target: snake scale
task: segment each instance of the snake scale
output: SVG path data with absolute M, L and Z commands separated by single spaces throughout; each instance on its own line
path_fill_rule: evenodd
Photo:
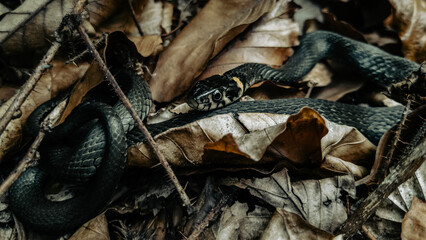
M 118 103 L 112 108 L 100 103 L 89 103 L 77 107 L 64 124 L 57 127 L 45 140 L 45 145 L 59 141 L 56 136 L 68 133 L 83 137 L 83 142 L 68 139 L 63 145 L 74 145 L 72 149 L 51 150 L 48 148 L 39 150 L 42 158 L 61 159 L 65 156 L 72 156 L 70 160 L 50 161 L 40 164 L 44 171 L 35 166 L 27 170 L 14 184 L 9 191 L 12 210 L 21 221 L 37 231 L 52 234 L 60 234 L 74 230 L 101 211 L 108 203 L 122 174 L 124 166 L 126 145 L 144 141 L 145 137 L 137 130 L 130 130 L 134 124 L 126 110 Z M 244 64 L 221 75 L 213 76 L 196 84 L 190 92 L 187 101 L 190 106 L 201 111 L 193 111 L 164 122 L 146 126 L 154 136 L 170 128 L 181 126 L 196 120 L 223 113 L 263 112 L 292 114 L 298 112 L 302 106 L 312 107 L 329 120 L 342 124 L 354 126 L 373 142 L 377 143 L 383 133 L 398 121 L 403 111 L 402 107 L 380 108 L 370 108 L 314 99 L 284 99 L 233 103 L 242 96 L 244 92 L 251 84 L 263 80 L 270 80 L 286 85 L 293 85 L 309 72 L 320 59 L 330 58 L 343 63 L 368 80 L 385 87 L 400 81 L 419 68 L 419 64 L 400 57 L 391 55 L 375 47 L 327 31 L 317 31 L 303 36 L 295 53 L 281 68 L 277 70 L 261 64 L 252 63 Z M 73 198 L 62 202 L 52 202 L 44 197 L 43 188 L 49 169 L 61 173 L 55 175 L 64 175 L 65 182 L 75 179 L 79 182 L 84 182 L 85 187 Z M 135 82 L 130 88 L 129 98 L 140 111 L 148 106 L 151 100 L 149 91 L 142 81 Z M 38 122 L 41 114 L 32 114 L 36 115 L 27 122 Z M 86 112 L 94 112 L 89 117 L 79 120 Z M 82 130 L 73 130 L 77 126 L 82 126 Z M 136 90 L 137 94 L 132 94 L 132 89 Z M 141 112 L 142 118 L 147 114 Z

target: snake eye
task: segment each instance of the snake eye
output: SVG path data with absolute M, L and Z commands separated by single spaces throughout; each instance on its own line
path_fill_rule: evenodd
M 214 101 L 218 101 L 221 100 L 222 96 L 222 94 L 219 90 L 215 90 L 213 93 L 212 97 Z

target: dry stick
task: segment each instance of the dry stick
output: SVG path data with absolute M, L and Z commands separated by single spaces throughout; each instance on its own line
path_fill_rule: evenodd
M 12 103 L 7 110 L 5 114 L 0 120 L 0 135 L 1 135 L 12 118 L 14 113 L 19 109 L 30 93 L 46 68 L 55 55 L 61 45 L 60 41 L 60 28 L 64 26 L 60 26 L 56 32 L 58 38 L 54 41 L 35 70 L 35 71 L 27 81 L 21 88 Z M 18 178 L 21 174 L 31 162 L 37 149 L 45 135 L 46 130 L 42 128 L 23 159 L 20 162 L 16 168 L 3 182 L 0 187 L 0 198 Z M 74 13 L 78 14 L 82 12 L 86 0 L 80 0 L 75 4 Z M 54 113 L 53 113 L 42 123 L 50 129 L 56 123 L 59 117 L 55 120 L 47 123 Z
M 407 154 L 404 154 L 396 166 L 391 170 L 389 174 L 377 188 L 362 202 L 360 206 L 347 220 L 336 232 L 336 234 L 344 234 L 346 238 L 353 236 L 367 219 L 371 216 L 384 200 L 401 184 L 410 178 L 426 159 L 426 137 L 422 136 L 422 138 L 417 145 L 412 148 Z M 422 134 L 424 135 L 424 128 Z
M 177 178 L 164 156 L 159 150 L 154 140 L 144 125 L 142 121 L 121 89 L 117 83 L 115 79 L 103 61 L 100 55 L 94 46 L 82 25 L 78 25 L 77 29 L 83 39 L 86 43 L 95 60 L 99 65 L 101 69 L 104 73 L 107 79 L 122 102 L 127 109 L 135 120 L 138 127 L 141 131 L 146 137 L 149 144 L 165 169 L 169 177 L 174 184 L 184 204 L 187 208 L 188 213 L 191 214 L 193 213 L 193 208 L 188 197 L 179 182 Z
M 131 15 L 134 22 L 137 28 L 140 35 L 143 36 L 143 32 L 136 18 L 136 16 L 132 3 L 133 1 L 132 0 L 128 0 L 128 4 L 131 11 Z
M 21 107 L 23 103 L 27 98 L 34 87 L 39 80 L 41 76 L 46 69 L 48 65 L 52 60 L 59 48 L 61 44 L 59 42 L 55 41 L 44 56 L 37 67 L 36 67 L 35 71 L 21 88 L 19 92 L 15 97 L 13 101 L 7 110 L 4 115 L 0 120 L 0 135 L 3 133 L 9 123 L 12 119 L 15 112 Z
M 25 155 L 19 163 L 18 165 L 2 183 L 0 187 L 0 199 L 3 195 L 18 178 L 22 173 L 33 161 L 36 151 L 48 130 L 53 128 L 59 120 L 62 113 L 66 105 L 66 101 L 62 101 L 42 122 L 40 130 L 38 134 Z
M 0 120 L 0 135 L 2 134 L 13 117 L 16 111 L 21 107 L 23 103 L 27 98 L 34 87 L 39 80 L 41 76 L 46 69 L 49 65 L 49 64 L 53 59 L 56 53 L 61 45 L 60 41 L 55 40 L 52 45 L 46 53 L 36 68 L 34 72 L 22 87 L 9 107 L 2 118 Z M 84 5 L 87 0 L 79 0 L 76 4 L 73 11 L 76 14 L 80 14 L 83 10 Z M 60 36 L 59 30 L 62 26 L 62 22 L 57 31 L 57 35 Z
M 379 175 L 378 173 L 379 178 L 375 180 L 380 183 L 387 174 L 388 174 L 389 170 L 390 163 L 393 158 L 395 151 L 397 148 L 398 142 L 400 141 L 401 137 L 401 132 L 403 131 L 403 127 L 407 125 L 404 124 L 406 123 L 408 114 L 410 113 L 411 101 L 409 98 L 408 100 L 403 113 L 401 122 L 398 126 L 397 130 L 393 139 L 392 148 L 389 150 L 390 152 L 387 157 L 385 163 L 381 168 Z
M 12 172 L 10 174 L 1 185 L 0 188 L 0 199 L 4 194 L 10 187 L 18 178 L 26 168 L 34 157 L 36 151 L 38 147 L 43 139 L 45 135 L 45 131 L 40 131 L 33 143 L 31 145 L 24 157 L 19 163 L 15 170 Z

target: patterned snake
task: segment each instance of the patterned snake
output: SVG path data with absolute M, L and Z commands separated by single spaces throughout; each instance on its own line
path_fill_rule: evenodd
M 41 166 L 28 169 L 14 184 L 9 191 L 12 210 L 21 221 L 37 231 L 52 234 L 58 234 L 74 230 L 96 215 L 107 205 L 122 174 L 125 162 L 125 153 L 126 145 L 144 141 L 144 137 L 138 130 L 130 130 L 134 124 L 130 116 L 120 103 L 111 108 L 101 103 L 88 103 L 76 108 L 65 123 L 55 128 L 51 134 L 44 141 L 40 150 L 41 157 L 53 160 L 41 161 Z M 303 36 L 296 52 L 281 69 L 277 70 L 261 64 L 252 63 L 244 64 L 221 75 L 213 76 L 196 84 L 190 92 L 187 101 L 190 106 L 201 111 L 193 111 L 162 123 L 148 125 L 148 129 L 154 136 L 168 129 L 179 126 L 207 117 L 224 113 L 261 112 L 294 114 L 303 106 L 312 107 L 329 120 L 342 124 L 354 126 L 373 142 L 377 143 L 383 133 L 399 120 L 403 110 L 401 107 L 384 108 L 370 108 L 314 99 L 287 99 L 247 102 L 239 102 L 229 105 L 239 99 L 250 85 L 261 80 L 271 80 L 283 85 L 293 85 L 309 72 L 320 59 L 329 58 L 342 62 L 364 77 L 381 86 L 387 86 L 400 81 L 419 68 L 418 64 L 397 56 L 391 55 L 373 46 L 363 43 L 329 32 L 317 31 Z M 84 187 L 74 198 L 59 202 L 48 201 L 44 196 L 43 187 L 47 179 L 47 171 L 54 176 L 61 175 L 67 181 L 87 182 Z M 142 81 L 136 81 L 130 88 L 129 98 L 138 111 L 146 110 L 151 101 L 149 91 Z M 58 135 L 64 136 L 72 131 L 73 135 L 82 136 L 83 142 L 67 139 L 56 139 Z M 33 113 L 27 124 L 39 123 L 40 113 Z M 61 150 L 52 150 L 52 144 L 63 141 Z M 94 112 L 91 116 L 82 119 L 81 115 L 88 112 Z M 74 130 L 77 126 L 82 126 L 82 130 Z M 70 161 L 64 156 L 72 156 Z M 54 105 L 50 103 L 40 107 Z M 63 147 L 73 145 L 71 149 Z M 54 159 L 66 159 L 58 162 Z M 146 116 L 146 111 L 140 117 Z

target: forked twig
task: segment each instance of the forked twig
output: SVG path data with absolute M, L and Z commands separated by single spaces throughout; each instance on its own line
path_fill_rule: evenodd
M 64 16 L 60 25 L 55 33 L 56 38 L 52 45 L 46 53 L 36 68 L 34 72 L 22 87 L 0 121 L 0 135 L 2 134 L 13 117 L 14 113 L 20 108 L 31 92 L 37 83 L 49 64 L 53 59 L 56 53 L 60 48 L 62 40 L 62 31 L 67 23 Z M 43 128 L 39 133 L 24 157 L 19 163 L 17 167 L 11 173 L 0 186 L 0 198 L 18 178 L 31 162 L 37 149 L 45 135 L 45 131 Z M 81 14 L 84 8 L 83 8 L 87 0 L 79 0 L 76 4 L 73 10 L 73 14 Z M 52 127 L 59 118 L 53 121 L 47 123 L 48 119 L 52 119 L 50 114 L 49 117 L 42 123 L 48 127 Z
M 3 116 L 0 120 L 0 135 L 4 133 L 4 131 L 9 123 L 12 119 L 16 111 L 20 108 L 31 92 L 36 84 L 37 83 L 49 64 L 53 59 L 56 53 L 59 49 L 61 45 L 62 39 L 62 30 L 66 24 L 65 16 L 62 21 L 55 34 L 56 38 L 52 45 L 46 53 L 36 68 L 34 72 L 26 82 L 21 88 L 19 92 L 15 97 L 13 101 Z M 81 14 L 84 9 L 84 6 L 87 0 L 79 0 L 76 4 L 73 10 L 73 14 Z
M 31 92 L 37 83 L 44 72 L 48 68 L 46 68 L 53 59 L 56 53 L 61 45 L 61 43 L 57 41 L 54 41 L 51 46 L 42 59 L 32 75 L 30 77 L 20 89 L 18 94 L 15 97 L 13 101 L 3 116 L 0 120 L 0 135 L 4 133 L 4 131 L 9 123 L 12 119 L 15 112 L 20 108 Z
M 142 121 L 121 89 L 113 76 L 107 67 L 87 34 L 85 29 L 82 25 L 78 25 L 77 29 L 79 33 L 87 45 L 95 60 L 99 65 L 101 69 L 104 73 L 107 79 L 122 102 L 126 108 L 130 113 L 136 122 L 138 127 L 141 131 L 146 137 L 149 144 L 165 169 L 169 177 L 174 184 L 184 204 L 187 208 L 188 213 L 191 214 L 193 213 L 193 208 L 188 197 L 179 182 L 176 176 L 164 156 L 160 151 L 154 140 L 144 125 Z

